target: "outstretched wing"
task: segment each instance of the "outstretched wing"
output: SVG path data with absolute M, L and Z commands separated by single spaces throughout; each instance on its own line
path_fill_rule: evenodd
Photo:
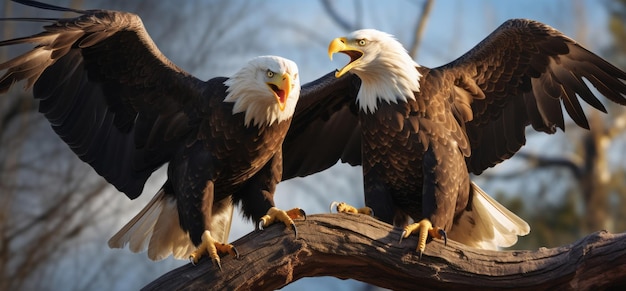
M 464 122 L 472 148 L 472 154 L 467 161 L 469 171 L 477 174 L 512 156 L 525 142 L 525 127 L 531 124 L 535 130 L 553 134 L 557 128 L 565 129 L 561 103 L 575 123 L 584 128 L 589 126 L 577 95 L 596 109 L 606 112 L 604 107 L 584 81 L 588 81 L 602 94 L 612 101 L 626 106 L 626 73 L 581 46 L 558 31 L 544 24 L 530 20 L 516 19 L 506 22 L 470 51 L 453 62 L 435 69 L 455 84 L 453 107 L 459 121 Z
M 355 75 L 347 74 L 337 79 L 334 71 L 322 77 L 302 86 L 299 100 L 290 127 L 283 144 L 283 181 L 298 176 L 306 176 L 327 169 L 341 160 L 352 165 L 357 165 L 361 163 L 361 130 L 358 119 L 358 110 L 355 103 L 361 80 Z
M 32 36 L 2 41 L 0 46 L 30 43 L 36 44 L 34 49 L 0 64 L 0 71 L 7 70 L 0 78 L 0 93 L 5 92 L 15 83 L 26 79 L 26 88 L 34 85 L 33 94 L 40 102 L 39 109 L 50 122 L 54 130 L 82 160 L 90 164 L 96 171 L 130 198 L 139 197 L 145 182 L 152 172 L 169 160 L 174 150 L 189 131 L 201 98 L 201 94 L 207 83 L 200 81 L 174 65 L 160 52 L 146 31 L 139 17 L 130 13 L 100 10 L 83 11 L 58 7 L 32 1 L 16 1 L 27 5 L 48 9 L 81 13 L 80 17 L 63 19 L 1 19 L 50 22 L 41 33 Z

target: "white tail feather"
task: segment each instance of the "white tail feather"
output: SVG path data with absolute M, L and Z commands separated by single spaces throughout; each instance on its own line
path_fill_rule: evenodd
M 149 258 L 156 261 L 164 259 L 171 255 L 178 259 L 187 259 L 196 248 L 189 238 L 188 234 L 181 229 L 176 201 L 173 197 L 165 196 L 162 188 L 146 206 L 109 240 L 109 247 L 114 248 L 123 248 L 128 244 L 131 251 L 137 253 L 147 249 Z M 234 210 L 231 200 L 227 198 L 213 205 L 211 216 L 208 229 L 215 240 L 223 243 L 227 242 Z
M 160 260 L 166 258 L 171 254 L 177 259 L 188 259 L 189 255 L 196 249 L 194 245 L 189 238 L 188 234 L 181 228 L 179 218 L 176 202 L 174 198 L 165 198 L 162 203 L 162 210 L 153 228 L 148 249 L 148 257 L 153 260 Z
M 211 220 L 209 223 L 209 229 L 211 232 L 211 236 L 217 241 L 223 243 L 227 243 L 232 221 L 234 211 L 234 207 L 230 198 L 226 198 L 214 204 L 212 208 L 212 213 Z
M 514 245 L 517 241 L 519 236 L 527 235 L 530 231 L 530 227 L 525 221 L 507 209 L 502 205 L 492 198 L 480 188 L 476 184 L 472 183 L 473 190 L 472 211 L 465 211 L 459 218 L 447 236 L 451 239 L 460 242 L 466 245 L 483 249 L 490 249 L 495 250 L 499 247 L 508 247 Z
M 159 191 L 147 205 L 134 217 L 115 234 L 111 238 L 108 242 L 109 248 L 124 248 L 125 244 L 130 244 L 130 247 L 133 251 L 145 248 L 147 245 L 148 240 L 144 237 L 137 236 L 133 239 L 131 244 L 131 235 L 137 232 L 137 230 L 142 229 L 145 234 L 146 229 L 152 229 L 154 225 L 149 225 L 156 222 L 156 217 L 161 211 L 161 206 L 160 201 L 162 198 L 162 191 Z M 147 219 L 148 216 L 152 219 Z
M 123 248 L 127 243 L 131 251 L 136 253 L 148 249 L 148 257 L 153 260 L 160 260 L 165 258 L 172 254 L 178 259 L 187 259 L 195 247 L 187 235 L 180 226 L 178 213 L 175 199 L 171 197 L 166 197 L 161 189 L 150 202 L 118 232 L 110 239 L 108 243 L 111 248 Z

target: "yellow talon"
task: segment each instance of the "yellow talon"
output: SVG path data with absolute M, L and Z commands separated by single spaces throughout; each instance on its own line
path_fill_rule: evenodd
M 446 232 L 438 227 L 433 227 L 429 219 L 424 219 L 419 222 L 411 224 L 406 226 L 400 237 L 400 241 L 404 238 L 408 238 L 411 234 L 419 230 L 418 237 L 418 242 L 416 251 L 419 251 L 420 258 L 425 250 L 427 240 L 429 233 L 432 238 L 444 239 L 444 244 L 447 245 L 447 237 Z
M 338 213 L 342 213 L 365 214 L 371 216 L 373 216 L 373 211 L 371 208 L 367 207 L 357 208 L 348 204 L 344 202 L 332 202 L 330 207 L 332 212 L 333 207 L 336 206 L 336 209 Z
M 291 227 L 294 231 L 297 239 L 297 230 L 293 221 L 293 219 L 302 218 L 306 219 L 306 213 L 302 210 L 298 208 L 294 208 L 288 211 L 281 210 L 275 207 L 271 207 L 264 216 L 261 217 L 258 224 L 258 228 L 262 230 L 266 227 L 276 222 L 283 222 L 287 227 Z
M 218 253 L 227 253 L 231 255 L 236 258 L 239 258 L 239 254 L 237 250 L 234 246 L 230 244 L 216 243 L 215 246 Z
M 206 230 L 205 231 L 202 236 L 202 242 L 192 254 L 190 254 L 189 259 L 193 265 L 197 264 L 202 256 L 207 255 L 212 259 L 213 264 L 217 266 L 221 271 L 221 262 L 219 254 L 222 253 L 227 253 L 232 255 L 236 258 L 239 258 L 239 255 L 235 247 L 229 244 L 225 244 L 215 241 L 210 234 L 210 231 Z
M 275 220 L 279 214 L 280 210 L 274 207 L 271 207 L 264 216 L 261 217 L 259 223 L 259 228 L 262 229 L 267 226 L 273 224 Z

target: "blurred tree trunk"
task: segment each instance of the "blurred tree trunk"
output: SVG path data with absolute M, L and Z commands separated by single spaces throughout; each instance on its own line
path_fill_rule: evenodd
M 585 207 L 585 233 L 601 230 L 612 230 L 609 222 L 610 218 L 607 210 L 609 207 L 608 200 L 610 173 L 607 163 L 607 149 L 610 142 L 610 138 L 607 134 L 606 125 L 598 112 L 595 111 L 590 114 L 590 123 L 591 131 L 584 133 L 580 142 L 581 146 L 581 154 L 584 160 L 581 170 L 582 174 L 578 182 L 580 186 L 580 190 L 582 194 Z
M 418 50 L 420 47 L 421 43 L 425 30 L 432 8 L 434 5 L 434 0 L 426 0 L 423 5 L 421 12 L 416 25 L 414 39 L 408 50 L 410 56 L 414 59 L 416 59 Z

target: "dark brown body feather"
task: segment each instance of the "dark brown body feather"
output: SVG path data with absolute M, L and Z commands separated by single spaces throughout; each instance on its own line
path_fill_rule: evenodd
M 382 220 L 400 225 L 405 224 L 407 215 L 417 221 L 424 217 L 428 218 L 439 227 L 449 230 L 452 224 L 452 218 L 467 206 L 469 195 L 469 175 L 464 164 L 465 156 L 469 154 L 469 146 L 464 132 L 455 118 L 450 107 L 449 92 L 440 88 L 449 88 L 439 76 L 431 76 L 428 69 L 420 69 L 422 75 L 421 92 L 416 93 L 415 99 L 406 103 L 390 104 L 379 103 L 378 110 L 373 114 L 360 112 L 360 122 L 362 130 L 362 142 L 365 200 L 367 205 L 373 207 L 374 213 Z

